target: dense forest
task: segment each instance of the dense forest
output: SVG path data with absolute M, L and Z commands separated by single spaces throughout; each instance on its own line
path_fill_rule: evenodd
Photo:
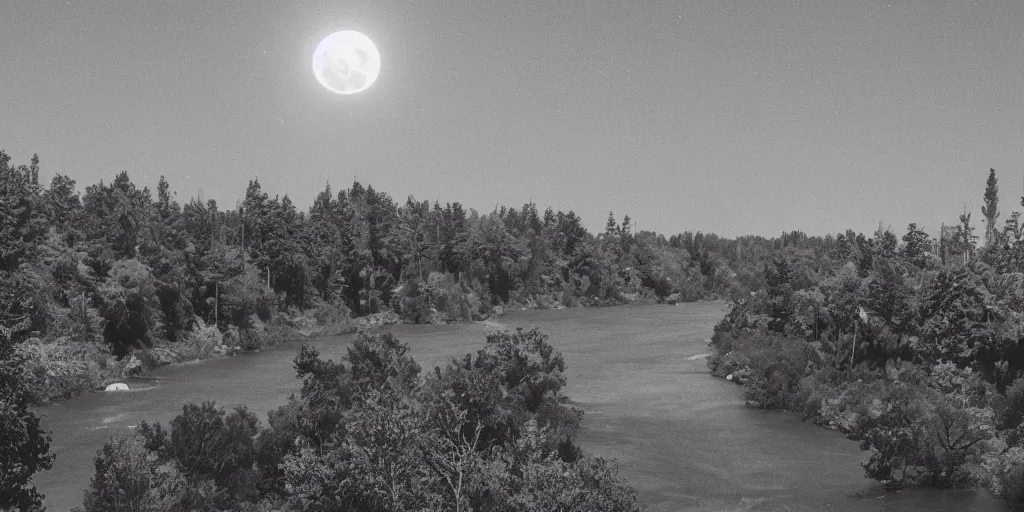
M 78 192 L 75 181 L 59 174 L 41 186 L 39 158 L 17 167 L 0 151 L 0 431 L 0 508 L 32 510 L 42 502 L 30 483 L 32 474 L 49 467 L 54 458 L 31 406 L 67 398 L 160 364 L 207 357 L 385 322 L 441 323 L 484 319 L 507 308 L 547 308 L 728 299 L 732 307 L 713 333 L 711 372 L 743 385 L 751 406 L 798 412 L 810 421 L 842 431 L 870 452 L 864 473 L 890 486 L 987 487 L 1017 507 L 1024 503 L 1024 328 L 1024 225 L 1017 211 L 1002 218 L 994 169 L 985 187 L 980 231 L 968 211 L 933 237 L 914 223 L 901 236 L 880 226 L 870 237 L 853 231 L 821 237 L 792 232 L 773 238 L 634 232 L 629 217 L 610 216 L 603 232 L 590 234 L 574 212 L 502 207 L 488 213 L 409 198 L 402 204 L 360 182 L 334 194 L 328 185 L 305 212 L 286 197 L 270 197 L 254 179 L 231 210 L 195 197 L 181 205 L 162 177 L 154 194 L 133 184 L 126 171 Z M 325 361 L 305 347 L 294 362 L 303 392 L 270 416 L 267 427 L 242 408 L 227 412 L 213 404 L 189 405 L 169 426 L 143 425 L 131 436 L 112 439 L 97 456 L 94 486 L 86 492 L 86 510 L 413 510 L 439 508 L 458 510 L 629 510 L 636 506 L 632 492 L 607 461 L 586 456 L 572 441 L 581 416 L 561 394 L 564 364 L 539 331 L 492 334 L 482 350 L 423 375 L 400 341 L 385 335 L 360 334 L 344 362 Z M 532 490 L 540 480 L 558 482 L 547 495 Z M 325 478 L 351 483 L 327 493 Z M 233 453 L 212 467 L 216 453 Z
M 811 421 L 842 431 L 871 453 L 864 465 L 865 475 L 894 488 L 909 485 L 944 487 L 986 486 L 1018 509 L 1024 509 L 1024 313 L 1024 232 L 1019 211 L 1000 219 L 998 181 L 992 169 L 983 192 L 982 227 L 976 231 L 969 211 L 960 216 L 958 224 L 943 228 L 937 241 L 912 223 L 901 237 L 884 229 L 869 237 L 849 232 L 826 244 L 823 239 L 790 246 L 764 263 L 764 285 L 737 303 L 715 329 L 710 367 L 714 373 L 744 384 L 749 405 L 798 412 Z
M 288 197 L 270 197 L 255 180 L 249 183 L 237 208 L 222 210 L 215 201 L 193 198 L 181 206 L 162 177 L 154 194 L 135 185 L 124 171 L 79 193 L 72 178 L 55 174 L 47 188 L 39 183 L 40 162 L 34 155 L 29 165 L 12 166 L 7 155 L 0 153 L 0 281 L 5 283 L 0 296 L 0 336 L 30 359 L 26 375 L 33 402 L 42 403 L 71 396 L 152 365 L 241 349 L 255 349 L 319 329 L 350 330 L 353 317 L 378 316 L 377 320 L 434 323 L 485 318 L 507 307 L 536 308 L 585 306 L 647 301 L 684 301 L 737 296 L 759 286 L 761 261 L 780 247 L 807 239 L 798 233 L 771 240 L 755 237 L 728 240 L 699 232 L 666 237 L 645 231 L 634 233 L 628 215 L 619 223 L 611 213 L 604 233 L 590 234 L 574 212 L 539 211 L 533 203 L 483 214 L 457 204 L 432 204 L 409 198 L 402 204 L 360 182 L 334 194 L 327 185 L 307 211 L 299 211 Z
M 40 160 L 34 155 L 28 165 L 11 165 L 11 157 L 0 151 L 0 331 L 0 498 L 0 508 L 32 509 L 41 503 L 30 476 L 52 464 L 48 439 L 31 407 L 88 391 L 157 365 L 264 347 L 318 333 L 352 332 L 361 321 L 435 323 L 483 319 L 508 307 L 537 308 L 588 306 L 650 301 L 675 302 L 743 295 L 760 284 L 760 262 L 777 249 L 806 238 L 799 233 L 770 240 L 754 236 L 731 241 L 699 232 L 667 237 L 648 232 L 633 233 L 628 215 L 619 223 L 611 213 L 604 233 L 590 234 L 574 212 L 539 211 L 533 203 L 483 214 L 457 204 L 429 204 L 410 197 L 403 205 L 359 182 L 335 194 L 327 185 L 307 211 L 299 211 L 287 196 L 271 198 L 254 179 L 235 208 L 222 210 L 215 201 L 194 198 L 181 205 L 163 177 L 153 193 L 135 185 L 125 171 L 79 192 L 73 179 L 55 174 L 48 187 L 40 184 Z M 559 382 L 558 367 L 513 371 L 505 389 L 479 388 L 486 411 L 460 410 L 495 429 L 500 422 L 504 433 L 480 433 L 502 439 L 479 444 L 493 475 L 502 462 L 539 471 L 528 478 L 546 478 L 582 457 L 567 444 L 578 420 L 569 409 L 541 405 L 536 395 L 505 404 L 526 381 Z M 226 436 L 248 451 L 257 428 L 251 415 L 198 406 L 185 410 L 175 424 L 195 435 Z M 442 398 L 443 388 L 421 389 L 442 376 L 431 376 L 387 399 L 379 414 L 413 414 L 395 404 L 416 404 L 413 427 L 438 434 L 416 442 L 449 442 L 451 450 L 464 450 L 471 438 L 453 439 L 424 410 Z M 284 420 L 316 423 L 303 432 L 314 438 L 335 436 L 336 447 L 352 447 L 344 427 L 317 424 L 324 413 L 305 392 L 291 409 L 276 415 L 259 439 L 271 439 Z M 171 467 L 157 434 L 149 432 L 143 451 L 132 441 L 112 441 L 97 460 L 98 479 L 110 468 L 160 456 L 154 471 Z M 464 390 L 480 382 L 463 383 L 455 374 L 500 376 L 501 359 L 515 353 L 506 339 L 501 357 L 482 354 L 445 370 L 447 387 Z M 298 374 L 308 386 L 337 388 L 345 367 L 306 356 Z M 573 478 L 594 484 L 599 502 L 610 476 L 604 463 L 587 462 Z M 172 467 L 213 490 L 228 483 L 188 472 L 200 454 Z M 256 504 L 265 493 L 249 482 L 243 494 L 210 503 Z M 550 458 L 547 428 L 559 421 L 560 451 Z M 100 494 L 103 484 L 85 502 L 91 510 L 115 510 Z M 330 414 L 362 418 L 349 404 L 330 402 Z M 173 493 L 183 510 L 198 510 L 190 490 Z M 533 340 L 527 353 L 551 358 L 549 345 Z M 506 501 L 522 490 L 523 481 L 505 484 Z M 279 463 L 298 452 L 285 450 L 266 455 Z M 632 494 L 613 485 L 610 492 L 624 501 Z M 151 486 L 121 490 L 153 494 Z M 391 354 L 398 348 L 367 342 Z M 288 497 L 296 508 L 314 506 Z M 522 471 L 502 478 L 527 478 Z M 595 507 L 583 500 L 575 507 Z

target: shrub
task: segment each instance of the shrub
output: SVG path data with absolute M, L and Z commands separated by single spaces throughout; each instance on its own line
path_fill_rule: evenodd
M 77 342 L 90 343 L 98 343 L 103 342 L 104 320 L 97 309 L 92 306 L 84 294 L 70 299 L 68 308 L 52 307 L 52 322 L 46 334 L 54 339 L 65 337 Z
M 806 342 L 798 338 L 760 334 L 748 331 L 733 332 L 725 329 L 717 328 L 713 344 L 716 352 L 708 359 L 708 365 L 714 375 L 743 374 L 747 398 L 761 408 L 776 409 L 798 409 L 803 405 L 798 392 L 801 381 L 808 373 L 812 350 Z
M 294 328 L 296 333 L 303 336 L 310 336 L 320 334 L 333 335 L 348 334 L 356 331 L 356 327 L 351 317 L 350 310 L 343 304 L 336 304 L 315 297 L 310 308 L 306 310 L 289 309 L 278 313 L 272 323 Z
M 24 390 L 32 403 L 43 404 L 72 397 L 101 386 L 113 379 L 122 378 L 127 361 L 118 361 L 108 350 L 107 346 L 91 343 L 79 343 L 66 338 L 50 341 L 34 338 L 15 346 L 15 350 L 23 357 L 25 362 L 22 367 Z
M 428 288 L 418 281 L 414 280 L 410 280 L 401 289 L 398 301 L 399 313 L 403 319 L 413 323 L 430 323 L 432 317 L 432 313 L 429 300 L 427 296 Z
M 236 350 L 236 347 L 239 347 L 241 339 L 241 333 L 237 326 L 233 325 L 229 325 L 223 334 L 224 343 L 226 344 L 229 350 Z
M 563 360 L 538 330 L 492 333 L 484 349 L 453 362 L 422 383 L 419 365 L 408 355 L 408 347 L 390 334 L 360 335 L 344 357 L 349 366 L 320 358 L 315 350 L 304 346 L 294 363 L 302 382 L 301 392 L 270 415 L 269 428 L 260 432 L 256 418 L 241 408 L 227 414 L 210 403 L 187 405 L 168 427 L 143 423 L 133 436 L 111 440 L 97 458 L 95 479 L 85 498 L 87 511 L 228 510 L 239 512 L 268 512 L 272 510 L 550 510 L 638 511 L 633 490 L 618 476 L 614 463 L 586 456 L 572 442 L 582 415 L 559 393 L 565 384 Z
M 471 510 L 572 510 L 602 512 L 630 512 L 640 510 L 634 491 L 618 476 L 614 463 L 597 457 L 584 457 L 574 462 L 565 462 L 546 449 L 548 432 L 531 420 L 525 424 L 522 435 L 507 447 L 500 448 L 484 462 L 480 487 L 486 491 L 473 496 Z
M 158 500 L 152 489 L 152 466 L 149 460 L 144 439 L 137 434 L 117 436 L 106 442 L 94 460 L 95 472 L 89 488 L 85 493 L 84 508 L 86 512 L 114 512 L 157 511 Z
M 372 335 L 361 333 L 347 350 L 346 360 L 349 364 L 349 376 L 357 394 L 366 393 L 372 390 L 393 389 L 402 393 L 408 393 L 418 384 L 420 367 L 408 353 L 408 346 L 400 341 L 390 333 L 376 334 Z
M 1019 433 L 1024 425 L 1024 378 L 1018 378 L 1007 388 L 1003 399 L 996 409 L 996 425 L 999 430 L 1003 431 L 1008 443 L 1015 446 L 1024 440 Z
M 323 325 L 329 325 L 348 321 L 351 317 L 351 310 L 342 302 L 334 303 L 321 300 L 317 300 L 314 304 L 312 309 L 314 317 L 318 324 Z
M 740 348 L 749 352 L 749 362 L 751 369 L 749 380 L 745 383 L 747 399 L 757 403 L 760 408 L 789 410 L 796 406 L 794 399 L 801 380 L 807 374 L 809 358 L 809 347 L 802 339 L 783 337 L 767 337 L 760 339 L 746 337 L 745 342 L 750 343 L 749 348 Z
M 893 383 L 879 381 L 866 388 L 868 395 L 876 398 L 870 402 L 877 405 L 878 410 L 866 415 L 864 421 L 850 434 L 851 438 L 860 441 L 862 449 L 873 451 L 870 459 L 863 464 L 867 476 L 892 487 L 915 484 L 937 487 L 949 487 L 970 484 L 975 477 L 967 469 L 981 462 L 983 442 L 992 436 L 992 414 L 990 409 L 966 406 L 961 402 L 938 391 L 919 384 Z M 864 397 L 862 403 L 870 403 Z
M 24 356 L 14 351 L 6 332 L 0 329 L 0 510 L 39 510 L 42 506 L 42 498 L 32 483 L 32 477 L 37 471 L 50 469 L 54 457 L 50 452 L 50 437 L 40 426 L 39 418 L 29 409 L 30 399 L 23 385 L 23 372 Z
M 222 299 L 224 316 L 233 324 L 243 329 L 252 327 L 256 319 L 265 322 L 270 320 L 276 306 L 276 298 L 272 291 L 267 288 L 263 280 L 256 275 L 254 270 L 250 269 L 247 273 L 236 276 L 227 281 L 222 289 Z
M 472 320 L 477 315 L 480 308 L 480 298 L 475 292 L 463 289 L 450 274 L 431 272 L 425 282 L 415 279 L 409 280 L 400 288 L 394 299 L 396 309 L 402 318 L 410 322 L 422 324 Z
M 305 412 L 300 401 L 292 399 L 286 404 L 268 414 L 268 428 L 260 433 L 256 440 L 256 463 L 260 478 L 259 486 L 262 493 L 284 496 L 285 476 L 281 463 L 286 456 L 294 454 L 298 448 L 297 441 L 303 433 L 301 422 L 303 421 Z
M 104 337 L 118 357 L 123 357 L 133 348 L 141 348 L 150 346 L 153 334 L 162 314 L 156 294 L 156 282 L 149 267 L 135 259 L 115 261 L 110 271 L 110 278 L 101 285 L 100 292 L 104 305 L 104 316 L 106 320 L 104 328 Z
M 577 307 L 580 303 L 578 296 L 578 290 L 575 278 L 573 278 L 565 282 L 562 287 L 561 294 L 561 303 L 566 307 Z
M 266 342 L 268 346 L 272 346 L 297 341 L 301 335 L 297 328 L 291 326 L 278 323 L 273 323 L 268 326 L 265 335 Z
M 180 360 L 203 359 L 215 356 L 222 352 L 224 344 L 223 336 L 215 325 L 210 325 L 202 324 L 187 334 L 181 342 L 180 340 L 178 350 L 184 355 Z
M 986 463 L 987 469 L 992 476 L 991 487 L 994 494 L 1006 500 L 1010 510 L 1019 511 L 1024 510 L 1024 448 L 1017 446 L 1001 450 Z
M 580 411 L 567 405 L 567 398 L 560 392 L 565 383 L 563 358 L 547 341 L 547 337 L 536 329 L 528 331 L 519 330 L 490 333 L 487 337 L 487 345 L 474 356 L 468 354 L 462 359 L 453 361 L 444 368 L 437 368 L 426 384 L 424 392 L 430 408 L 435 411 L 453 408 L 467 412 L 467 422 L 462 435 L 467 438 L 480 427 L 479 441 L 482 446 L 503 446 L 516 439 L 527 421 L 534 420 L 559 437 L 550 437 L 547 449 L 554 451 L 561 447 L 567 456 L 573 456 L 572 441 L 582 415 Z
M 834 369 L 826 368 L 806 376 L 801 379 L 792 397 L 793 409 L 801 414 L 804 419 L 808 419 L 817 424 L 828 426 L 839 420 L 841 414 L 847 409 L 848 404 L 841 398 L 849 394 L 844 392 L 847 388 L 846 383 Z
M 1018 465 L 1013 467 L 1001 476 L 1001 482 L 1003 490 L 1001 496 L 1005 499 L 1012 510 L 1019 511 L 1024 510 L 1024 465 Z
M 244 351 L 260 351 L 264 349 L 268 346 L 268 338 L 262 329 L 256 328 L 243 328 L 239 333 L 238 346 Z
M 87 512 L 224 510 L 258 501 L 254 472 L 255 446 L 254 437 L 258 429 L 258 420 L 243 408 L 238 408 L 227 414 L 209 401 L 201 405 L 187 404 L 180 415 L 171 421 L 169 431 L 159 424 L 142 423 L 132 435 L 115 437 L 106 443 L 95 459 L 96 470 L 90 489 L 86 492 L 84 505 Z

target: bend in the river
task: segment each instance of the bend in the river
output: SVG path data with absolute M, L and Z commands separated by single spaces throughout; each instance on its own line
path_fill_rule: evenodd
M 425 370 L 483 346 L 485 332 L 500 327 L 540 327 L 566 359 L 569 396 L 586 412 L 579 438 L 585 451 L 618 459 L 621 474 L 629 479 L 650 511 L 730 511 L 734 510 L 837 511 L 931 511 L 998 510 L 998 503 L 983 492 L 910 491 L 889 494 L 865 478 L 859 464 L 867 454 L 837 433 L 806 424 L 789 415 L 746 408 L 740 387 L 708 375 L 704 358 L 712 328 L 724 313 L 721 301 L 690 304 L 512 312 L 494 321 L 440 326 L 396 326 L 390 330 L 411 347 L 412 354 Z M 52 470 L 35 477 L 50 511 L 64 511 L 80 503 L 93 471 L 93 457 L 108 435 L 124 432 L 144 420 L 167 422 L 180 412 L 183 403 L 213 400 L 222 406 L 245 405 L 266 422 L 266 413 L 282 404 L 299 387 L 292 364 L 298 345 L 287 345 L 263 352 L 157 369 L 150 377 L 153 388 L 134 391 L 90 394 L 42 409 L 45 426 L 53 431 L 53 448 L 58 457 Z M 333 337 L 311 342 L 327 357 L 340 359 L 351 337 Z

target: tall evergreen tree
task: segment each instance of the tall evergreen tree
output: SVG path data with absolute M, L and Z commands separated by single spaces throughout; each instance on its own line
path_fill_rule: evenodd
M 985 242 L 986 246 L 991 245 L 997 241 L 999 233 L 996 223 L 999 216 L 998 205 L 998 188 L 996 175 L 994 169 L 990 169 L 990 173 L 987 180 L 984 196 L 984 204 L 982 207 L 982 212 L 985 217 L 986 226 L 985 237 Z
M 957 237 L 963 259 L 965 265 L 969 263 L 973 258 L 978 237 L 974 233 L 974 228 L 971 224 L 971 212 L 965 212 L 959 216 L 960 224 L 957 228 Z
M 926 256 L 932 246 L 931 242 L 927 233 L 917 227 L 917 223 L 910 223 L 907 229 L 907 233 L 901 238 L 904 243 L 903 250 L 904 256 L 907 260 L 920 267 L 926 266 Z

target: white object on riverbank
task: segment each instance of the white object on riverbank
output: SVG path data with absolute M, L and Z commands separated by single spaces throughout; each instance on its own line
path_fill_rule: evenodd
M 130 388 L 124 383 L 113 383 L 106 386 L 105 391 L 109 392 L 112 391 L 126 391 Z

